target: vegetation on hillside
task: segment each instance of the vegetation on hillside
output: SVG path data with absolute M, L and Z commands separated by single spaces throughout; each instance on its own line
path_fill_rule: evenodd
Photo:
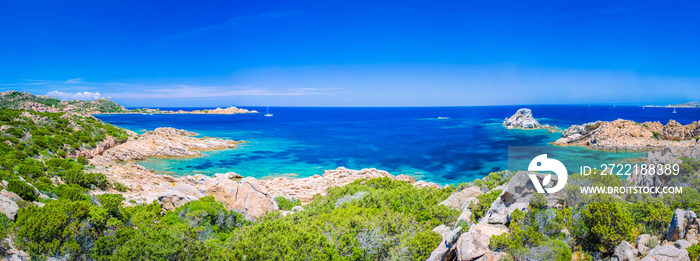
M 8 182 L 7 189 L 15 193 L 27 201 L 38 201 L 38 191 L 45 195 L 56 196 L 65 195 L 71 197 L 72 193 L 65 190 L 76 190 L 70 185 L 76 185 L 83 188 L 100 187 L 109 186 L 103 174 L 91 172 L 84 157 L 70 158 L 79 150 L 92 149 L 109 136 L 114 137 L 117 143 L 127 141 L 128 135 L 125 130 L 102 122 L 92 117 L 73 114 L 40 112 L 32 112 L 8 109 L 0 109 L 0 128 L 4 129 L 0 135 L 0 178 Z M 67 184 L 55 186 L 55 178 L 59 178 Z
M 13 91 L 8 91 L 0 94 L 0 108 L 9 109 L 17 109 L 39 111 L 64 111 L 64 109 L 70 112 L 83 113 L 87 113 L 100 112 L 104 113 L 121 112 L 126 112 L 127 110 L 118 104 L 106 99 L 101 99 L 90 101 L 77 100 L 67 101 L 62 101 L 56 98 L 43 95 L 34 95 L 30 93 Z

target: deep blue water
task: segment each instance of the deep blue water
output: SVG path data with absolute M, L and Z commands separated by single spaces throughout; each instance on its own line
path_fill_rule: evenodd
M 672 114 L 673 109 L 618 106 L 542 105 L 535 106 L 440 107 L 400 108 L 325 108 L 303 107 L 270 107 L 274 117 L 264 117 L 265 107 L 245 107 L 263 112 L 256 114 L 222 115 L 158 114 L 152 115 L 132 114 L 96 115 L 100 120 L 139 132 L 165 126 L 190 130 L 206 136 L 250 141 L 235 149 L 203 152 L 203 157 L 186 159 L 149 159 L 139 163 L 146 167 L 173 175 L 206 174 L 234 171 L 245 176 L 265 177 L 285 175 L 303 177 L 322 173 L 324 169 L 334 169 L 340 166 L 356 169 L 372 167 L 389 171 L 394 175 L 405 174 L 442 184 L 463 182 L 482 177 L 490 172 L 509 168 L 526 169 L 529 159 L 508 162 L 508 146 L 544 146 L 534 149 L 564 161 L 576 161 L 579 165 L 607 163 L 625 158 L 644 156 L 644 153 L 594 151 L 578 147 L 555 147 L 547 144 L 560 137 L 561 133 L 549 133 L 545 130 L 507 130 L 500 123 L 521 107 L 531 108 L 535 117 L 542 123 L 563 127 L 599 120 L 613 120 L 621 118 L 639 121 L 660 121 L 665 124 L 670 118 L 685 124 L 700 119 L 700 109 L 677 109 L 678 113 Z M 568 171 L 574 171 L 579 167 L 570 167 Z

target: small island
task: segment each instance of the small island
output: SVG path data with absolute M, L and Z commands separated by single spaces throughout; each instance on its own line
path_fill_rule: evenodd
M 555 126 L 553 127 L 547 124 L 541 125 L 533 116 L 531 109 L 527 108 L 521 108 L 514 114 L 509 118 L 504 118 L 503 125 L 509 129 L 547 129 L 551 132 L 559 131 Z

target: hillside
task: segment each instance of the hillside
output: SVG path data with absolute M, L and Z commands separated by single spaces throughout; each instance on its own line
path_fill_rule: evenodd
M 64 101 L 51 97 L 43 95 L 35 95 L 27 92 L 9 91 L 0 93 L 0 108 L 11 109 L 27 110 L 39 112 L 71 112 L 91 114 L 95 113 L 125 112 L 129 110 L 120 105 L 104 98 L 102 99 L 90 101 L 75 100 L 71 101 Z

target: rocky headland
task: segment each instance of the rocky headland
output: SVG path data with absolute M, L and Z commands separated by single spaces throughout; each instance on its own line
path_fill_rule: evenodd
M 527 108 L 521 108 L 514 114 L 511 117 L 507 118 L 503 121 L 503 125 L 509 129 L 547 129 L 551 132 L 557 131 L 556 126 L 551 126 L 547 124 L 541 125 L 533 116 L 531 109 Z
M 212 138 L 203 138 L 191 137 L 199 134 L 184 130 L 166 127 L 146 132 L 134 139 L 114 147 L 102 153 L 101 157 L 119 161 L 134 160 L 140 160 L 146 157 L 195 157 L 201 155 L 200 151 L 230 148 L 234 148 L 243 141 L 237 141 Z
M 579 145 L 586 146 L 593 149 L 608 150 L 639 150 L 657 147 L 672 146 L 697 146 L 698 142 L 697 137 L 700 137 L 700 125 L 698 121 L 687 125 L 683 125 L 673 120 L 664 125 L 659 122 L 649 122 L 639 123 L 628 120 L 619 119 L 611 122 L 604 121 L 600 121 L 578 125 L 573 125 L 564 131 L 561 138 L 551 144 L 558 145 Z

